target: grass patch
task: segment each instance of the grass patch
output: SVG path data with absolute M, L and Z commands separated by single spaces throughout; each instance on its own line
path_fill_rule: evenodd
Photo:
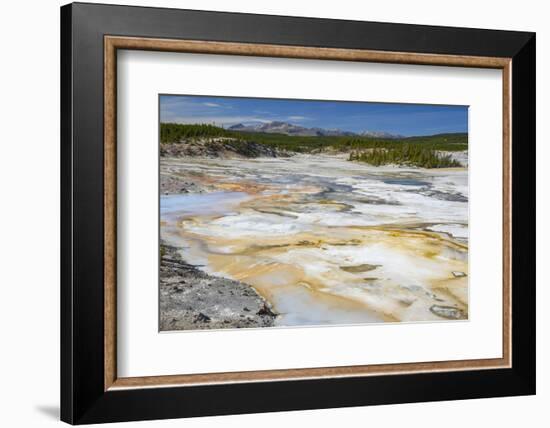
M 459 167 L 463 166 L 450 155 L 444 155 L 437 153 L 434 149 L 417 144 L 406 144 L 397 147 L 378 149 L 374 149 L 364 152 L 351 152 L 348 160 L 364 162 L 374 166 L 390 164 L 414 166 L 426 168 L 440 168 Z

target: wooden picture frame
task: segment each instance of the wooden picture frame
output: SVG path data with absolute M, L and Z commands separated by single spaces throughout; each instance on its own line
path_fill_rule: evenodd
M 239 14 L 84 4 L 76 3 L 61 8 L 62 235 L 61 352 L 62 420 L 75 424 L 240 413 L 528 394 L 535 393 L 535 224 L 534 220 L 535 140 L 535 35 L 528 33 Z M 124 378 L 116 376 L 116 53 L 118 49 L 411 64 L 502 69 L 503 83 L 503 289 L 503 358 L 413 363 Z

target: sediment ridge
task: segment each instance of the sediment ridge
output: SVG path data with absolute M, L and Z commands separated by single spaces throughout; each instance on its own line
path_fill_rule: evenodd
M 196 138 L 184 140 L 176 143 L 163 143 L 160 147 L 160 155 L 164 157 L 185 157 L 183 156 L 214 158 L 247 158 L 270 157 L 291 157 L 293 154 L 278 148 L 271 147 L 267 145 L 251 141 L 225 137 L 219 137 L 215 138 Z
M 210 275 L 202 271 L 196 266 L 186 263 L 175 248 L 162 242 L 161 247 L 160 282 L 160 331 L 203 329 L 273 327 L 277 315 L 272 309 L 271 305 L 251 286 L 242 282 Z

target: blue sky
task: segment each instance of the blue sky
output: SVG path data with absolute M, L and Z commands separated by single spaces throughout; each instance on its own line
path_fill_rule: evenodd
M 282 121 L 306 127 L 316 127 L 357 132 L 366 131 L 383 131 L 407 136 L 418 135 L 429 135 L 450 132 L 468 132 L 468 108 L 464 106 L 442 106 L 415 104 L 399 104 L 360 102 L 312 101 L 304 100 L 194 96 L 183 96 L 160 95 L 160 122 L 191 123 L 207 123 L 227 127 L 240 123 L 247 125 L 265 123 L 273 121 Z

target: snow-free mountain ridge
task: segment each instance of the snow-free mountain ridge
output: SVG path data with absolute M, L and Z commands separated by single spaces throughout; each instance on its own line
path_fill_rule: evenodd
M 365 131 L 358 133 L 347 131 L 343 131 L 339 129 L 327 129 L 316 127 L 309 128 L 281 121 L 273 121 L 271 122 L 263 123 L 256 125 L 245 125 L 241 123 L 232 126 L 227 129 L 242 132 L 268 133 L 301 136 L 358 136 L 384 138 L 403 138 L 402 135 L 381 131 Z

